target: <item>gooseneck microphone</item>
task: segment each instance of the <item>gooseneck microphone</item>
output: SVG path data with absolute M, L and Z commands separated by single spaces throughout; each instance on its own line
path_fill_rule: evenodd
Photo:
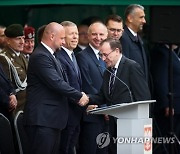
M 118 77 L 113 73 L 105 67 L 101 66 L 102 65 L 97 64 L 97 66 L 102 68 L 106 70 L 107 72 L 111 74 L 124 85 L 125 85 L 128 90 L 129 94 L 129 96 L 132 103 L 133 101 L 132 93 L 128 85 Z

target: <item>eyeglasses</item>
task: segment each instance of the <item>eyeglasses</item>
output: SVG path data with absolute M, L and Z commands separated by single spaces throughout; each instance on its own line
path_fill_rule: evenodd
M 124 31 L 124 29 L 121 29 L 109 28 L 110 31 L 114 33 L 114 32 L 118 32 L 119 33 Z
M 103 58 L 103 55 L 106 59 L 113 51 L 117 50 L 115 49 L 113 50 L 109 53 L 108 54 L 102 53 L 99 52 L 98 54 L 100 58 Z

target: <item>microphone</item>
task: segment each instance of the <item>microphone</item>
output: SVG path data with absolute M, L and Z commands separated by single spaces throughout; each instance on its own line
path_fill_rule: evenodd
M 105 67 L 101 66 L 102 65 L 97 64 L 97 66 L 102 68 L 106 70 L 107 72 L 111 74 L 118 80 L 122 83 L 124 84 L 122 85 L 126 85 L 124 86 L 128 89 L 129 95 L 131 102 L 133 102 L 132 92 L 131 91 L 128 85 L 118 77 L 113 73 Z

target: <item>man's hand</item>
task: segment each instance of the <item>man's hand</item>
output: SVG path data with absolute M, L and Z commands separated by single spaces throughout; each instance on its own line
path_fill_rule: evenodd
M 80 99 L 78 104 L 81 106 L 84 106 L 89 103 L 89 97 L 83 92 L 81 93 L 83 94 L 81 98 L 82 99 Z
M 17 100 L 15 95 L 10 95 L 9 98 L 9 111 L 11 111 L 15 109 L 17 105 Z
M 99 106 L 97 105 L 88 105 L 87 109 L 86 110 L 87 113 L 89 110 L 95 109 Z

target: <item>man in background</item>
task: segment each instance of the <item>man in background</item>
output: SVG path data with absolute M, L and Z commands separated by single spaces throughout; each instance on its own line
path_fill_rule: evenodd
M 24 45 L 24 30 L 21 24 L 12 24 L 7 27 L 4 33 L 5 33 L 6 39 L 6 46 L 2 51 L 0 57 L 0 62 L 6 75 L 7 75 L 15 89 L 16 89 L 16 94 L 18 103 L 15 111 L 16 112 L 20 111 L 18 110 L 23 110 L 26 100 L 26 91 L 27 81 L 26 83 L 27 77 L 27 61 L 22 53 Z
M 105 64 L 99 56 L 99 48 L 100 44 L 103 40 L 107 38 L 108 34 L 108 32 L 106 26 L 101 22 L 94 22 L 89 26 L 88 33 L 89 45 L 76 56 L 80 68 L 82 79 L 82 88 L 85 93 L 92 94 L 97 94 L 100 89 L 103 79 L 103 75 L 105 67 L 106 68 Z M 107 151 L 104 149 L 97 148 L 96 137 L 105 130 L 105 126 L 106 122 L 104 116 L 105 115 L 89 115 L 85 112 L 82 119 L 81 128 L 80 139 L 79 144 L 80 150 L 80 154 L 103 154 Z
M 115 14 L 111 15 L 109 15 L 106 19 L 105 24 L 108 30 L 108 38 L 111 38 L 119 40 L 120 39 L 122 35 L 124 30 L 123 27 L 123 21 L 121 17 Z
M 34 49 L 35 43 L 35 29 L 33 27 L 29 26 L 28 26 L 24 28 L 25 41 L 23 51 L 22 51 L 27 60 L 29 60 L 30 53 L 31 55 Z
M 144 7 L 140 5 L 136 4 L 132 4 L 127 7 L 125 11 L 125 23 L 124 30 L 123 34 L 121 38 L 122 50 L 123 53 L 126 57 L 131 59 L 135 61 L 141 65 L 139 66 L 141 66 L 147 81 L 148 81 L 148 69 L 147 58 L 146 53 L 144 49 L 143 42 L 141 38 L 138 33 L 143 30 L 143 26 L 146 22 L 145 18 Z
M 0 25 L 0 53 L 5 46 L 5 36 L 4 32 L 6 28 L 5 26 Z
M 88 29 L 88 25 L 84 24 L 80 24 L 78 27 L 79 37 L 79 39 L 77 47 L 74 49 L 75 54 L 76 56 L 78 52 L 79 53 L 82 49 L 83 50 L 87 47 L 89 42 L 87 34 Z

